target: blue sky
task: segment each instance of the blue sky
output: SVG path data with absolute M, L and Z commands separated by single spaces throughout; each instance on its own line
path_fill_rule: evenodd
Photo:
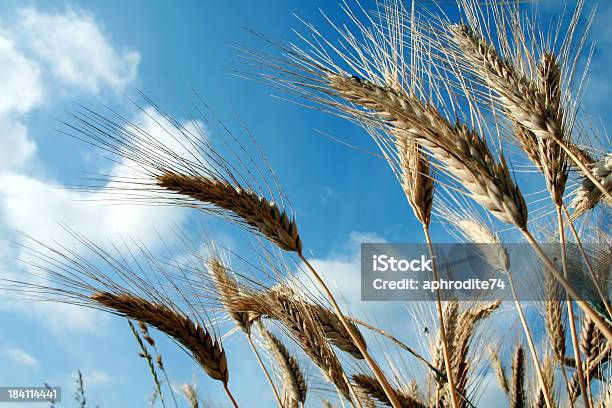
M 214 237 L 238 249 L 245 248 L 244 233 L 216 219 L 182 210 L 105 207 L 80 201 L 82 197 L 61 188 L 78 182 L 85 172 L 103 171 L 109 167 L 90 147 L 53 131 L 76 103 L 101 108 L 104 103 L 137 120 L 139 116 L 123 95 L 134 95 L 138 88 L 179 119 L 183 116 L 195 89 L 231 128 L 240 129 L 239 115 L 269 159 L 297 213 L 304 242 L 320 267 L 334 277 L 350 300 L 358 297 L 358 244 L 365 241 L 420 242 L 421 228 L 414 220 L 402 192 L 383 161 L 333 142 L 317 133 L 317 129 L 369 149 L 375 149 L 360 129 L 333 117 L 272 98 L 273 90 L 263 84 L 231 76 L 231 71 L 248 69 L 239 62 L 232 44 L 262 45 L 241 27 L 247 26 L 277 39 L 296 40 L 292 28 L 301 28 L 293 13 L 324 27 L 319 6 L 332 18 L 344 19 L 337 5 L 326 1 L 290 2 L 284 1 L 240 2 L 158 2 L 84 1 L 76 3 L 3 1 L 0 5 L 0 79 L 0 107 L 0 273 L 10 277 L 23 272 L 16 261 L 20 250 L 10 240 L 18 240 L 17 229 L 43 239 L 65 239 L 54 220 L 60 220 L 95 240 L 109 240 L 122 235 L 144 240 L 154 251 L 160 247 L 154 231 L 172 241 L 172 228 L 202 224 Z M 4 329 L 0 333 L 0 385 L 38 385 L 44 382 L 62 385 L 66 402 L 59 406 L 70 406 L 76 369 L 83 370 L 88 400 L 103 407 L 144 407 L 153 388 L 144 361 L 138 358 L 136 345 L 124 320 L 54 305 L 17 304 L 7 299 L 0 299 L 0 316 Z M 607 23 L 612 16 L 612 5 L 601 4 L 595 23 L 594 35 L 598 40 L 591 83 L 585 102 L 587 110 L 609 125 L 610 65 L 612 61 L 612 31 Z M 228 340 L 231 383 L 245 406 L 273 406 L 273 400 L 243 339 L 235 335 Z M 157 334 L 171 377 L 178 382 L 190 381 L 195 374 L 201 394 L 225 403 L 219 384 L 200 375 L 198 369 L 175 346 Z M 404 307 L 386 305 L 375 308 L 381 321 Z M 440 242 L 449 238 L 435 223 L 431 234 Z M 545 2 L 545 14 L 558 12 L 558 2 Z M 245 404 L 250 398 L 257 398 L 256 405 Z M 366 307 L 353 301 L 354 310 Z

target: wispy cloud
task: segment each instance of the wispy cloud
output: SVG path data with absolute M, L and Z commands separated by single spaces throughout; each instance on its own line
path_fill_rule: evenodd
M 136 78 L 141 54 L 134 50 L 119 50 L 111 44 L 110 38 L 92 16 L 83 11 L 77 11 L 69 7 L 62 13 L 42 13 L 34 8 L 28 8 L 20 11 L 16 31 L 16 35 L 33 55 L 48 68 L 51 75 L 62 82 L 93 92 L 99 92 L 102 87 L 109 87 L 115 91 L 121 91 Z
M 113 44 L 110 37 L 92 15 L 85 11 L 67 8 L 62 12 L 42 12 L 35 8 L 28 8 L 14 12 L 13 17 L 3 16 L 3 26 L 0 32 L 0 75 L 4 80 L 0 82 L 0 145 L 12 147 L 0 150 L 0 233 L 5 241 L 21 239 L 12 232 L 17 230 L 44 240 L 54 239 L 60 244 L 66 244 L 66 234 L 61 234 L 57 221 L 61 221 L 93 240 L 107 241 L 109 237 L 120 233 L 148 243 L 182 219 L 181 212 L 175 209 L 128 206 L 101 206 L 98 195 L 69 191 L 63 185 L 43 174 L 32 172 L 31 167 L 46 168 L 36 154 L 37 146 L 30 134 L 29 114 L 45 104 L 52 104 L 68 93 L 72 96 L 104 92 L 118 94 L 137 80 L 140 55 L 138 51 Z M 60 327 L 92 331 L 97 327 L 92 323 L 91 312 L 62 305 L 27 306 L 2 299 L 2 307 L 9 307 L 31 316 L 46 316 L 43 322 L 58 331 Z M 4 248 L 0 264 L 0 274 L 5 278 L 24 273 L 23 265 L 16 265 L 9 260 L 22 257 L 20 248 Z M 50 174 L 62 171 L 55 168 Z M 42 308 L 46 313 L 36 313 Z M 152 219 L 163 221 L 153 223 Z
M 36 370 L 39 368 L 39 364 L 36 358 L 30 354 L 20 349 L 16 348 L 6 348 L 2 350 L 2 354 L 13 362 L 22 365 L 29 367 Z
M 83 380 L 85 388 L 93 388 L 97 386 L 107 384 L 111 382 L 110 376 L 104 372 L 96 369 L 91 369 L 82 371 Z M 75 372 L 70 375 L 70 377 L 72 380 L 76 379 L 79 373 Z

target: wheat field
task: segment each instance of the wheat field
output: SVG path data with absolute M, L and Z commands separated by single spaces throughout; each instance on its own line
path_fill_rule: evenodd
M 32 276 L 4 282 L 2 287 L 30 299 L 59 302 L 102 310 L 128 320 L 156 392 L 160 405 L 257 407 L 237 397 L 228 362 L 234 357 L 227 337 L 246 342 L 254 355 L 269 392 L 279 408 L 308 407 L 488 407 L 482 399 L 488 388 L 500 389 L 509 407 L 612 407 L 612 310 L 610 306 L 612 171 L 610 140 L 582 108 L 592 53 L 588 38 L 594 12 L 581 0 L 568 4 L 555 21 L 543 20 L 535 7 L 520 1 L 486 1 L 428 2 L 392 0 L 373 2 L 349 0 L 333 5 L 343 9 L 344 21 L 334 21 L 323 13 L 320 22 L 300 21 L 288 38 L 272 38 L 257 28 L 251 32 L 260 48 L 237 46 L 238 58 L 244 63 L 239 78 L 271 89 L 299 109 L 309 109 L 353 123 L 355 138 L 369 137 L 378 150 L 368 153 L 387 163 L 406 199 L 407 214 L 420 224 L 411 239 L 425 243 L 432 258 L 438 239 L 431 224 L 442 224 L 459 243 L 487 244 L 483 259 L 508 280 L 514 298 L 473 301 L 441 298 L 439 291 L 431 301 L 406 302 L 405 308 L 422 330 L 402 334 L 407 326 L 390 327 L 351 310 L 333 277 L 321 272 L 313 258 L 307 233 L 282 186 L 283 175 L 276 173 L 252 134 L 225 130 L 221 144 L 208 139 L 196 118 L 186 127 L 143 94 L 137 106 L 152 105 L 166 123 L 159 125 L 168 137 L 161 141 L 117 113 L 80 107 L 62 120 L 63 132 L 92 146 L 123 165 L 123 173 L 98 176 L 73 189 L 99 193 L 103 203 L 186 207 L 237 225 L 253 253 L 236 253 L 202 234 L 188 240 L 193 250 L 179 259 L 160 259 L 135 241 L 126 257 L 64 225 L 67 232 L 88 250 L 87 257 L 31 235 L 24 245 L 30 257 Z M 155 337 L 168 336 L 226 395 L 226 400 L 204 401 L 193 384 L 171 387 L 170 360 L 155 347 Z M 508 249 L 517 243 L 528 244 L 536 256 L 528 268 L 542 270 L 539 299 L 524 299 L 514 289 L 524 282 L 511 271 L 516 261 Z M 577 273 L 596 290 L 596 299 L 585 298 L 571 275 Z M 196 113 L 217 120 L 208 102 L 196 97 Z M 433 265 L 433 280 L 443 273 Z

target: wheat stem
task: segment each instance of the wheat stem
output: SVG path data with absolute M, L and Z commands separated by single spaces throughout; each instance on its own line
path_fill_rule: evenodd
M 342 324 L 349 334 L 375 375 L 377 379 L 383 388 L 391 403 L 394 408 L 402 408 L 393 388 L 389 383 L 384 374 L 374 359 L 370 355 L 362 339 L 355 330 L 354 326 L 350 324 L 343 314 L 330 289 L 319 274 L 306 259 L 300 251 L 298 255 L 312 274 L 317 282 L 324 291 L 326 296 L 331 303 Z
M 247 334 L 247 338 L 250 345 L 257 359 L 257 360 L 263 371 L 265 376 L 271 387 L 273 392 L 279 408 L 283 408 L 283 404 L 277 389 L 268 371 L 265 366 L 257 349 L 254 343 L 250 334 Z
M 514 300 L 516 309 L 524 331 L 536 371 L 541 391 L 544 396 L 547 408 L 553 408 L 549 391 L 546 385 L 542 369 L 531 333 L 516 292 L 513 279 L 510 273 L 507 273 L 509 284 Z
M 586 302 L 579 300 L 579 295 L 567 279 L 562 274 L 548 256 L 542 249 L 527 228 L 521 228 L 520 230 L 524 237 L 532 246 L 532 247 L 539 257 L 557 280 L 564 288 L 575 300 L 578 305 L 589 318 L 591 318 L 598 328 L 606 338 L 608 342 L 612 342 L 612 332 L 606 323 L 601 318 Z
M 566 206 L 563 204 L 563 209 L 569 225 L 576 242 L 587 267 L 587 268 L 603 304 L 608 314 L 608 315 L 612 317 L 612 309 L 609 304 L 607 297 L 604 293 L 598 280 L 595 274 L 589 258 L 585 250 L 581 240 L 577 232 Z
M 428 369 L 432 371 L 445 382 L 448 382 L 446 375 L 435 367 L 425 358 L 410 347 L 389 333 L 366 322 L 357 318 L 349 317 L 349 320 L 389 339 L 399 347 L 408 352 L 428 367 Z M 459 390 L 455 388 L 458 396 L 473 408 L 475 408 L 474 404 Z
M 225 392 L 228 396 L 234 407 L 235 408 L 239 408 L 239 407 L 234 397 L 230 391 L 227 383 L 225 383 L 223 384 Z
M 456 393 L 454 377 L 449 353 L 442 306 L 440 298 L 439 290 L 436 290 L 436 306 L 438 317 L 440 332 L 440 337 L 446 373 L 453 408 L 458 408 L 458 402 Z M 432 260 L 432 272 L 434 280 L 438 282 L 439 278 L 436 266 L 433 247 L 428 226 L 423 223 L 422 225 L 426 240 L 430 256 Z
M 580 350 L 575 321 L 575 316 L 572 301 L 572 297 L 570 296 L 566 299 L 568 314 L 568 318 L 572 343 L 572 347 L 574 351 L 574 356 L 576 363 L 576 369 L 578 377 L 580 389 L 584 399 L 586 408 L 591 408 L 586 386 L 585 381 L 584 373 L 582 369 Z M 560 240 L 561 248 L 561 255 L 563 271 L 563 275 L 567 280 L 567 258 L 565 242 L 565 235 L 563 223 L 563 219 L 561 207 L 557 205 L 556 209 Z

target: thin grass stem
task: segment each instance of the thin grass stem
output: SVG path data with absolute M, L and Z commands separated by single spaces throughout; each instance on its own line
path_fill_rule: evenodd
M 436 306 L 440 331 L 440 335 L 443 355 L 451 400 L 453 408 L 458 408 L 458 401 L 456 393 L 454 377 L 449 353 L 444 320 L 443 310 L 440 298 L 439 290 L 436 290 Z M 434 252 L 428 226 L 426 224 L 422 224 L 428 248 L 432 262 L 432 272 L 434 280 L 438 282 L 439 278 L 436 266 Z
M 568 317 L 572 342 L 572 346 L 576 363 L 576 371 L 578 376 L 579 384 L 585 403 L 585 408 L 591 408 L 589 396 L 585 382 L 585 378 L 582 366 L 579 343 L 575 321 L 575 315 L 571 296 L 568 296 L 566 301 L 567 305 Z M 556 205 L 561 251 L 561 255 L 563 271 L 563 275 L 567 280 L 567 256 L 565 242 L 565 235 L 563 223 L 563 216 L 561 206 Z
M 239 406 L 234 397 L 230 391 L 227 383 L 225 383 L 223 384 L 225 392 L 228 396 L 234 407 L 235 408 L 239 408 Z
M 268 371 L 265 366 L 257 349 L 254 343 L 250 334 L 245 337 L 247 337 L 248 341 L 265 376 L 271 387 L 273 392 L 279 408 L 283 408 L 283 404 L 281 398 L 275 385 Z
M 608 342 L 612 342 L 612 332 L 606 323 L 602 319 L 586 302 L 579 300 L 579 295 L 569 282 L 563 275 L 552 261 L 539 245 L 527 228 L 522 228 L 520 230 L 524 237 L 532 246 L 532 247 L 538 256 L 544 263 L 547 268 L 570 295 L 575 299 L 576 303 L 593 322 L 606 338 Z
M 553 408 L 549 391 L 546 385 L 542 369 L 531 333 L 516 292 L 513 279 L 510 273 L 507 273 L 509 283 L 515 304 L 516 309 L 523 328 L 534 364 L 540 387 L 545 399 L 546 405 L 549 408 Z
M 584 260 L 592 280 L 603 304 L 609 316 L 612 317 L 612 308 L 611 308 L 606 295 L 605 295 L 597 278 L 595 274 L 589 258 L 585 250 L 579 235 L 576 230 L 572 220 L 566 206 L 563 204 L 563 209 L 571 231 L 578 246 L 582 256 Z

